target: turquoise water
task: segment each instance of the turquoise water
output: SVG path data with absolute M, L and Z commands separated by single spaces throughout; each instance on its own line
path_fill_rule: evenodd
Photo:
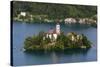
M 38 23 L 30 24 L 25 23 L 13 22 L 13 33 L 12 31 L 13 37 L 13 47 L 12 52 L 13 50 L 13 57 L 12 55 L 13 60 L 13 64 L 14 66 L 25 65 L 33 65 L 48 64 L 63 63 L 79 62 L 90 61 L 96 61 L 97 59 L 97 50 L 96 52 L 97 48 L 97 29 L 92 27 L 88 25 L 74 25 L 76 24 L 70 25 L 60 24 L 61 26 L 61 30 L 64 31 L 65 34 L 69 33 L 67 32 L 71 32 L 73 31 L 79 34 L 83 33 L 83 34 L 87 36 L 90 41 L 91 41 L 93 46 L 87 51 L 82 51 L 78 50 L 74 51 L 75 52 L 68 50 L 70 51 L 64 52 L 51 52 L 45 53 L 41 52 L 35 53 L 26 53 L 22 51 L 23 45 L 24 45 L 24 41 L 26 37 L 31 36 L 34 34 L 35 36 L 38 32 L 39 34 L 39 31 L 45 31 L 45 32 L 49 30 L 51 28 L 55 28 L 55 25 L 57 24 L 52 23 L 50 23 L 46 24 L 48 23 L 43 24 L 42 22 L 42 24 Z

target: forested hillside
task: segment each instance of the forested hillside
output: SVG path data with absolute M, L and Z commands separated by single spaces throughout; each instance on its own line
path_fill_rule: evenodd
M 77 23 L 87 24 L 91 24 L 93 25 L 98 23 L 96 23 L 97 21 L 97 6 L 83 5 L 78 5 L 64 4 L 46 3 L 34 2 L 30 2 L 16 1 L 12 1 L 11 6 L 12 4 L 12 13 L 13 17 L 12 20 L 17 21 L 24 21 L 30 23 L 28 22 L 33 23 L 40 22 L 38 23 L 43 22 L 54 22 L 58 20 L 59 20 L 59 22 L 71 23 L 75 23 L 79 22 Z M 24 12 L 25 16 L 21 15 L 22 12 Z
M 91 17 L 97 14 L 97 10 L 96 12 L 97 8 L 96 6 L 87 6 L 77 5 L 73 5 L 59 4 L 54 4 L 46 3 L 42 3 L 34 2 L 36 3 L 30 2 L 26 2 L 14 1 L 13 4 L 13 16 L 15 16 L 19 13 L 23 11 L 25 12 L 29 12 L 30 14 L 37 15 L 42 15 L 40 14 L 44 15 L 48 15 L 50 17 L 55 18 L 59 18 L 74 17 Z

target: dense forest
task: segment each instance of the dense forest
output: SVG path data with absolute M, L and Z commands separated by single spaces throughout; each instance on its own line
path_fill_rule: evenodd
M 54 19 L 62 19 L 70 17 L 75 18 L 91 18 L 95 16 L 96 14 L 97 16 L 97 7 L 95 6 L 81 5 L 77 5 L 65 4 L 61 4 L 47 3 L 32 2 L 27 2 L 17 1 L 13 1 L 12 4 L 12 8 L 11 6 L 13 13 L 13 17 L 15 17 L 19 14 L 21 13 L 19 12 L 26 12 L 34 16 L 39 15 L 43 15 L 47 18 Z

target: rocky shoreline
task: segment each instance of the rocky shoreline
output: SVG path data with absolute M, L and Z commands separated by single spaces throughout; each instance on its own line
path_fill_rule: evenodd
M 77 19 L 73 18 L 67 18 L 63 20 L 61 18 L 58 22 L 60 23 L 71 24 L 86 24 L 96 28 L 97 26 L 97 21 L 92 19 L 86 18 L 79 18 Z M 34 20 L 24 19 L 25 20 L 22 19 L 14 18 L 13 21 L 17 21 L 23 23 L 55 23 L 58 21 L 54 20 L 46 19 L 42 20 L 38 20 L 32 21 Z
M 26 14 L 25 12 L 21 12 L 21 13 L 17 15 L 17 16 L 12 18 L 13 21 L 17 21 L 27 23 L 56 23 L 56 22 L 68 24 L 78 24 L 76 23 L 81 24 L 88 24 L 92 26 L 97 27 L 97 15 L 95 15 L 89 18 L 85 17 L 87 18 L 78 18 L 80 17 L 76 18 L 78 17 L 74 18 L 73 17 L 61 18 L 57 19 L 59 18 L 52 19 L 54 18 L 49 18 L 49 16 L 47 15 L 36 15 Z
M 96 24 L 97 21 L 92 19 L 86 18 L 75 18 L 77 19 L 73 18 L 67 18 L 64 20 L 66 24 L 76 23 L 85 24 L 92 24 L 92 23 Z
M 39 19 L 35 20 L 30 19 L 32 18 L 23 19 L 16 17 L 12 19 L 14 20 L 12 21 L 16 21 L 27 22 L 34 22 L 32 23 L 38 22 L 51 23 L 55 22 L 56 21 L 61 22 L 59 23 L 63 23 L 63 22 L 67 24 L 77 23 L 84 24 L 89 24 L 93 23 L 96 24 L 97 22 L 98 21 L 90 18 L 71 18 L 59 19 L 60 20 L 56 19 L 46 19 L 48 18 L 40 20 Z
M 92 18 L 71 18 L 70 16 L 70 18 L 56 19 L 45 18 L 45 16 L 44 15 L 34 16 L 36 17 L 31 16 L 27 17 L 27 18 L 23 16 L 19 15 L 17 17 L 13 17 L 13 19 L 11 20 L 16 21 L 24 22 L 31 23 L 39 23 L 37 22 L 41 23 L 39 22 L 44 23 L 53 23 L 59 21 L 57 22 L 68 24 L 73 24 L 77 23 L 82 24 L 97 24 L 97 20 Z

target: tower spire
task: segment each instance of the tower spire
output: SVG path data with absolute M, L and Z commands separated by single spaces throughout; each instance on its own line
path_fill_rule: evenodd
M 58 22 L 56 25 L 56 33 L 59 34 L 60 34 L 60 24 Z

